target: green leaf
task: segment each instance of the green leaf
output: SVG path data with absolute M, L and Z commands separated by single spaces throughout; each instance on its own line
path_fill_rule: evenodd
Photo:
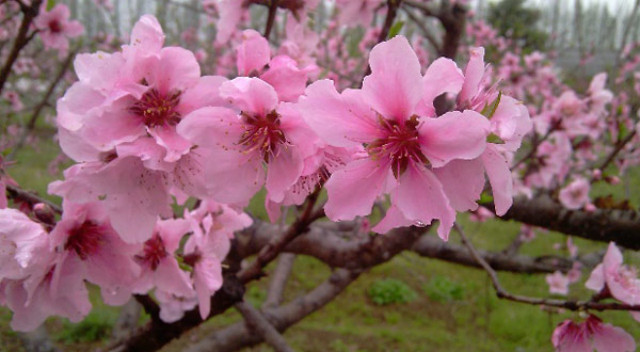
M 397 21 L 397 22 L 393 24 L 389 31 L 387 38 L 388 39 L 390 39 L 396 36 L 400 32 L 403 27 L 405 22 L 403 21 Z
M 51 11 L 52 8 L 56 5 L 56 1 L 54 0 L 47 0 L 46 6 L 46 10 L 47 12 Z
M 493 133 L 492 133 L 487 137 L 487 141 L 488 143 L 501 144 L 505 144 L 505 143 L 500 137 Z
M 481 195 L 480 200 L 477 202 L 480 204 L 487 204 L 493 202 L 494 199 L 492 195 L 488 194 L 487 192 L 483 192 Z
M 491 119 L 495 113 L 496 110 L 499 105 L 501 98 L 502 92 L 500 91 L 497 98 L 496 99 L 493 103 L 486 105 L 485 106 L 481 112 L 481 114 L 485 116 L 489 119 Z

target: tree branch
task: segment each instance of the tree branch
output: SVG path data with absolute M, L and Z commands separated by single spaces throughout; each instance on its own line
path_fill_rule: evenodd
M 283 306 L 267 309 L 263 313 L 265 317 L 278 331 L 282 332 L 312 313 L 322 308 L 336 297 L 351 283 L 358 277 L 359 273 L 338 269 L 324 282 L 308 293 Z M 225 352 L 234 351 L 261 343 L 262 339 L 259 335 L 251 333 L 244 323 L 237 323 L 216 332 L 202 339 L 184 351 L 189 352 L 203 352 L 208 351 Z
M 250 304 L 243 301 L 236 303 L 235 307 L 242 315 L 249 330 L 255 332 L 277 352 L 293 352 L 293 348 L 289 347 L 282 335 L 278 332 L 264 316 Z
M 568 210 L 545 194 L 531 199 L 524 197 L 516 197 L 512 206 L 506 214 L 499 219 L 506 220 L 515 220 L 527 224 L 561 232 L 565 234 L 602 242 L 615 242 L 620 246 L 636 250 L 640 249 L 640 214 L 634 211 L 629 211 L 606 209 L 598 209 L 592 212 L 580 210 Z M 489 204 L 488 208 L 493 210 L 493 205 Z
M 50 201 L 40 197 L 33 193 L 24 190 L 16 186 L 10 185 L 6 185 L 7 194 L 9 198 L 24 201 L 28 203 L 32 206 L 38 203 L 42 203 L 47 205 L 53 209 L 57 214 L 62 214 L 62 208 L 56 204 Z
M 463 242 L 467 247 L 474 258 L 488 274 L 496 292 L 497 298 L 505 299 L 521 303 L 567 309 L 574 311 L 583 310 L 599 310 L 597 311 L 608 310 L 640 311 L 640 305 L 631 305 L 616 303 L 603 303 L 592 301 L 575 301 L 541 298 L 524 296 L 512 294 L 502 287 L 496 272 L 482 257 L 468 239 L 461 228 L 458 224 L 454 224 L 454 227 L 459 234 Z
M 15 38 L 11 49 L 0 71 L 0 96 L 3 90 L 14 63 L 17 59 L 22 48 L 28 43 L 32 36 L 28 37 L 28 31 L 33 20 L 37 17 L 42 0 L 32 0 L 31 5 L 29 6 L 24 6 L 21 2 L 21 10 L 23 13 L 23 17 L 17 34 Z
M 260 249 L 256 259 L 250 266 L 239 271 L 237 274 L 238 279 L 243 283 L 253 280 L 263 275 L 262 270 L 267 264 L 277 257 L 281 250 L 294 238 L 308 230 L 308 226 L 316 220 L 324 216 L 324 212 L 321 208 L 315 211 L 313 209 L 318 197 L 319 189 L 308 197 L 305 209 L 300 217 L 289 227 L 288 231 L 280 236 L 274 236 L 270 242 Z

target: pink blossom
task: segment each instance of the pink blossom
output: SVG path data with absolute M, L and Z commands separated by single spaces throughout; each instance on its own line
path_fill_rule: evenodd
M 636 346 L 633 337 L 621 328 L 604 323 L 597 316 L 590 315 L 584 322 L 577 324 L 570 320 L 566 320 L 558 325 L 554 331 L 552 337 L 552 343 L 557 352 L 592 352 L 594 349 L 599 352 L 630 352 L 635 351 Z
M 589 200 L 589 194 L 590 186 L 589 181 L 581 177 L 576 177 L 572 182 L 561 190 L 559 194 L 559 200 L 566 208 L 571 209 L 579 209 L 583 207 Z
M 222 273 L 222 262 L 230 249 L 230 238 L 225 232 L 216 230 L 213 226 L 213 222 L 211 214 L 203 219 L 201 223 L 193 223 L 192 229 L 195 233 L 189 239 L 185 245 L 184 253 L 184 262 L 193 268 L 193 284 L 198 297 L 199 311 L 202 318 L 204 319 L 209 315 L 210 309 L 210 301 L 211 297 L 222 285 L 223 280 Z
M 133 255 L 137 250 L 137 246 L 124 243 L 111 226 L 105 211 L 99 203 L 88 203 L 80 205 L 65 202 L 63 216 L 51 233 L 51 246 L 57 250 L 61 256 L 57 264 L 56 271 L 62 270 L 100 286 L 103 299 L 106 303 L 114 305 L 122 305 L 129 300 L 131 293 L 131 286 L 139 272 L 139 267 L 133 262 Z
M 380 195 L 390 194 L 392 205 L 385 218 L 373 230 L 383 233 L 394 227 L 415 224 L 429 224 L 434 219 L 440 220 L 441 224 L 438 231 L 442 238 L 446 238 L 456 216 L 445 193 L 441 182 L 430 169 L 443 166 L 455 159 L 474 159 L 482 153 L 486 145 L 485 141 L 489 128 L 488 120 L 474 111 L 450 112 L 437 118 L 416 116 L 417 105 L 426 97 L 418 59 L 406 39 L 400 35 L 376 46 L 371 52 L 369 62 L 373 73 L 366 77 L 361 91 L 347 90 L 339 94 L 330 80 L 320 80 L 307 87 L 306 98 L 301 98 L 299 106 L 306 121 L 327 144 L 339 147 L 354 147 L 365 143 L 367 154 L 348 163 L 345 167 L 334 172 L 325 185 L 328 192 L 328 200 L 324 211 L 332 221 L 347 220 L 370 214 L 373 203 Z
M 11 325 L 12 329 L 19 331 L 32 331 L 44 322 L 46 318 L 52 315 L 56 315 L 68 318 L 72 322 L 79 322 L 91 311 L 91 305 L 88 295 L 88 291 L 83 280 L 71 266 L 48 266 L 31 274 L 28 278 L 21 280 L 13 280 L 0 287 L 3 291 L 6 305 L 13 311 Z
M 167 323 L 171 323 L 179 320 L 183 317 L 185 312 L 193 309 L 198 303 L 197 296 L 194 294 L 190 296 L 180 296 L 165 292 L 161 290 L 156 290 L 155 295 L 157 301 L 160 308 L 160 313 L 159 315 L 162 320 Z
M 145 242 L 141 251 L 135 255 L 135 260 L 141 267 L 141 271 L 134 285 L 134 291 L 140 293 L 146 293 L 154 287 L 168 295 L 173 295 L 181 297 L 188 297 L 194 295 L 194 293 L 189 276 L 186 272 L 180 269 L 175 253 L 178 249 L 182 239 L 190 230 L 190 224 L 187 220 L 181 219 L 170 219 L 157 222 L 152 237 Z
M 263 80 L 256 78 L 240 77 L 224 83 L 220 87 L 220 96 L 231 104 L 230 108 L 224 107 L 208 107 L 197 110 L 188 115 L 178 126 L 178 130 L 183 136 L 209 153 L 216 162 L 204 164 L 208 190 L 213 199 L 224 203 L 245 204 L 265 183 L 269 198 L 276 202 L 282 201 L 286 190 L 293 185 L 302 173 L 306 156 L 315 152 L 315 147 L 312 143 L 313 134 L 304 123 L 298 112 L 290 104 L 280 103 L 275 89 Z M 266 173 L 263 165 L 267 166 Z
M 605 255 L 602 263 L 595 267 L 588 280 L 585 284 L 587 288 L 599 292 L 606 286 L 613 297 L 620 301 L 630 305 L 636 305 L 640 304 L 640 280 L 635 268 L 623 265 L 623 259 L 622 254 L 615 244 L 611 242 Z
M 0 209 L 0 250 L 0 283 L 5 279 L 22 279 L 28 276 L 30 270 L 34 267 L 42 266 L 42 263 L 48 263 L 46 254 L 49 248 L 48 235 L 44 228 L 39 224 L 30 219 L 21 211 L 14 209 L 7 208 L 5 209 Z
M 559 270 L 551 274 L 546 275 L 546 281 L 549 286 L 549 290 L 551 294 L 567 295 L 569 291 L 568 284 L 569 286 L 569 281 L 568 277 L 563 274 Z
M 82 34 L 84 30 L 82 25 L 77 21 L 68 21 L 70 13 L 67 5 L 60 3 L 56 5 L 49 11 L 46 10 L 47 2 L 43 2 L 39 15 L 34 19 L 34 24 L 38 30 L 45 48 L 57 49 L 64 53 L 67 52 L 69 45 L 68 38 L 73 38 Z

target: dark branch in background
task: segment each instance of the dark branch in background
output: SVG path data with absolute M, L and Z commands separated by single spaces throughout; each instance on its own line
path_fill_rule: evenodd
M 385 18 L 384 23 L 382 28 L 377 39 L 377 43 L 381 43 L 387 39 L 390 30 L 396 17 L 398 8 L 403 0 L 387 0 L 387 12 Z M 367 68 L 363 76 L 363 78 L 371 74 L 371 68 L 368 64 Z
M 440 57 L 442 50 L 441 46 L 431 32 L 424 23 L 424 19 L 418 18 L 414 12 L 407 6 L 403 6 L 403 9 L 407 15 L 410 20 L 419 27 L 423 35 L 429 42 L 433 47 Z
M 295 254 L 287 253 L 280 253 L 277 265 L 274 271 L 271 275 L 271 279 L 268 291 L 267 292 L 267 297 L 263 305 L 265 307 L 277 307 L 282 303 L 283 295 L 286 284 L 291 273 L 296 256 Z
M 615 159 L 616 157 L 623 148 L 635 137 L 637 129 L 635 129 L 627 135 L 624 139 L 617 142 L 615 148 L 599 166 L 595 167 L 596 168 L 604 171 L 604 169 L 608 167 Z
M 592 212 L 577 210 L 568 210 L 545 194 L 531 199 L 524 197 L 516 197 L 512 206 L 506 214 L 499 219 L 506 220 L 515 220 L 519 222 L 552 230 L 579 237 L 602 242 L 614 242 L 620 246 L 636 250 L 640 249 L 640 214 L 634 211 L 607 209 L 598 209 Z M 493 210 L 493 205 L 489 203 L 488 208 Z
M 202 323 L 202 321 L 197 306 L 194 310 L 186 312 L 184 317 L 178 321 L 173 323 L 166 323 L 160 320 L 156 321 L 152 320 L 144 326 L 136 330 L 133 335 L 106 348 L 107 351 L 118 352 L 126 351 L 137 352 L 157 351 L 172 340 L 179 337 L 185 332 Z M 221 314 L 241 300 L 244 294 L 244 286 L 237 279 L 233 273 L 224 275 L 223 286 L 215 294 L 211 299 L 211 312 L 208 318 Z
M 32 206 L 38 203 L 42 203 L 47 205 L 58 214 L 62 214 L 62 208 L 56 204 L 38 196 L 33 193 L 24 190 L 18 187 L 10 185 L 7 185 L 6 188 L 8 197 L 12 199 L 21 201 L 26 202 L 31 206 Z
M 263 315 L 262 313 L 257 310 L 249 303 L 243 301 L 237 303 L 235 306 L 237 310 L 241 313 L 245 321 L 247 328 L 252 332 L 254 332 L 265 341 L 277 352 L 293 352 L 292 348 L 288 346 L 285 339 L 280 334 Z
M 283 332 L 288 328 L 314 312 L 322 308 L 336 297 L 351 283 L 357 279 L 360 274 L 339 268 L 325 281 L 307 294 L 294 300 L 287 304 L 279 307 L 264 310 L 263 315 L 278 331 Z M 253 346 L 262 342 L 260 335 L 250 333 L 245 324 L 241 322 L 222 329 L 202 339 L 184 351 L 189 352 L 200 352 L 211 351 L 222 352 L 235 351 L 245 347 Z
M 441 0 L 440 7 L 437 11 L 427 4 L 412 0 L 404 0 L 406 7 L 414 8 L 420 11 L 426 16 L 437 18 L 444 28 L 444 35 L 441 48 L 438 53 L 443 56 L 453 59 L 455 59 L 460 42 L 465 30 L 466 22 L 466 17 L 468 10 L 465 6 L 456 2 L 452 4 L 447 0 Z
M 356 270 L 374 266 L 405 250 L 412 250 L 421 256 L 479 268 L 479 266 L 464 247 L 445 242 L 434 236 L 423 235 L 429 229 L 423 228 L 405 228 L 395 230 L 385 235 L 365 236 L 361 238 L 349 238 L 345 235 L 351 232 L 347 228 L 343 233 L 333 228 L 326 228 L 324 223 L 316 223 L 306 234 L 295 239 L 284 248 L 284 252 L 311 256 L 330 266 Z M 499 270 L 524 273 L 549 273 L 559 270 L 565 272 L 571 269 L 573 262 L 566 258 L 552 256 L 537 258 L 520 255 L 510 256 L 500 252 L 483 251 L 482 256 Z M 278 233 L 278 226 L 263 222 L 257 221 L 252 227 L 236 234 L 238 252 L 241 257 L 246 257 L 254 254 Z M 589 258 L 580 259 L 588 267 L 594 261 Z
M 33 37 L 33 35 L 28 36 L 28 31 L 34 18 L 37 17 L 42 0 L 32 0 L 31 5 L 26 5 L 20 1 L 21 12 L 23 13 L 23 17 L 19 29 L 9 53 L 0 71 L 0 95 L 1 95 L 13 65 L 17 59 L 21 50 Z
M 15 146 L 7 158 L 9 160 L 13 160 L 18 150 L 22 148 L 30 132 L 32 132 L 39 117 L 42 111 L 48 104 L 48 102 L 55 89 L 60 82 L 71 65 L 71 63 L 77 52 L 77 48 L 69 52 L 61 67 L 53 81 L 50 84 L 45 94 L 42 99 L 34 109 L 27 123 L 23 128 L 20 136 Z
M 265 27 L 264 37 L 268 40 L 274 24 L 278 6 L 279 0 L 271 0 L 269 5 L 267 22 L 266 23 L 266 29 Z
M 488 274 L 496 292 L 497 298 L 505 299 L 521 303 L 567 309 L 574 311 L 583 310 L 599 310 L 597 311 L 609 310 L 640 311 L 640 305 L 631 305 L 616 303 L 601 303 L 594 301 L 575 301 L 541 298 L 524 296 L 512 294 L 502 287 L 496 272 L 482 257 L 471 243 L 458 224 L 454 224 L 454 227 L 459 234 L 463 242 L 467 247 L 474 258 Z

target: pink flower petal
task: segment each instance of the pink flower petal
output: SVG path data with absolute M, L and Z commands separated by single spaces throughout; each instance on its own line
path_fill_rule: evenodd
M 239 77 L 223 83 L 220 88 L 220 95 L 236 106 L 245 113 L 252 113 L 263 116 L 275 109 L 278 103 L 278 97 L 276 92 L 272 86 L 258 78 Z
M 409 118 L 414 112 L 416 106 L 423 96 L 423 85 L 418 58 L 405 37 L 399 35 L 375 46 L 370 53 L 369 62 L 372 73 L 364 79 L 362 91 L 367 103 L 376 111 L 388 119 L 394 119 L 400 123 Z
M 488 142 L 487 147 L 481 157 L 481 159 L 490 182 L 492 189 L 496 214 L 500 216 L 504 215 L 509 209 L 513 203 L 513 184 L 512 175 L 509 167 L 509 163 L 493 144 L 489 143 Z
M 325 185 L 328 193 L 328 200 L 324 208 L 326 214 L 332 221 L 347 220 L 353 219 L 357 216 L 365 216 L 370 214 L 374 202 L 382 192 L 385 181 L 389 176 L 389 168 L 381 167 L 377 162 L 367 159 L 361 159 L 350 163 L 333 173 Z
M 427 69 L 423 78 L 423 82 L 424 92 L 418 110 L 421 116 L 436 116 L 433 104 L 434 99 L 444 93 L 458 93 L 463 85 L 464 79 L 462 72 L 458 67 L 455 62 L 447 58 L 439 58 L 432 63 Z
M 324 140 L 331 145 L 338 147 L 352 147 L 361 145 L 361 143 L 375 140 L 380 134 L 374 113 L 368 108 L 357 94 L 338 94 L 331 80 L 318 80 L 307 88 L 305 96 L 301 97 L 297 105 L 302 112 L 302 116 L 310 127 Z
M 455 111 L 449 112 L 437 118 L 428 118 L 420 119 L 421 123 L 418 128 L 419 134 L 419 140 L 422 151 L 434 167 L 440 167 L 444 165 L 448 162 L 455 159 L 474 159 L 481 155 L 487 145 L 486 140 L 490 126 L 489 122 L 485 117 L 474 111 L 466 110 L 462 112 Z
M 239 75 L 244 76 L 248 76 L 254 71 L 259 73 L 268 64 L 271 57 L 270 49 L 268 41 L 258 32 L 252 29 L 248 29 L 242 32 L 242 44 L 238 47 L 236 49 L 237 56 L 236 61 Z
M 399 179 L 397 188 L 392 193 L 392 202 L 404 215 L 409 220 L 424 225 L 428 225 L 435 219 L 439 220 L 438 234 L 444 241 L 448 241 L 448 235 L 452 227 L 456 217 L 456 213 L 451 207 L 443 189 L 442 185 L 432 172 L 421 166 L 411 163 Z
M 482 162 L 478 159 L 468 160 L 454 160 L 442 167 L 433 169 L 433 172 L 441 183 L 452 207 L 458 211 L 474 210 L 478 208 L 477 200 L 479 199 L 485 184 L 484 169 Z

